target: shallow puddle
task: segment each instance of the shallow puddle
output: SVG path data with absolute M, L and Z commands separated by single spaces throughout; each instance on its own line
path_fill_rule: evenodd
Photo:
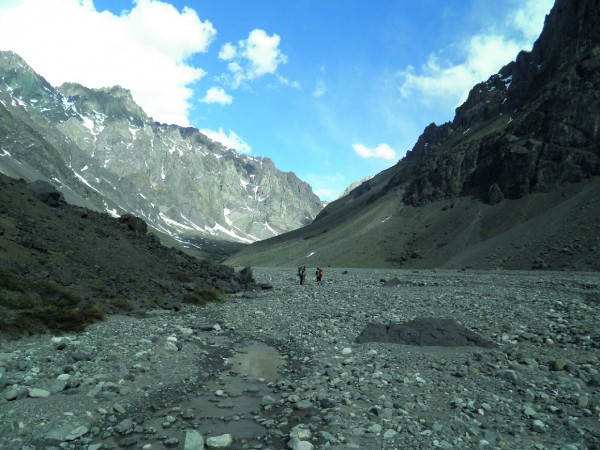
M 285 361 L 281 359 L 281 356 L 275 348 L 259 342 L 253 342 L 242 348 L 235 351 L 237 352 L 233 357 L 228 358 L 228 362 L 232 365 L 232 369 L 240 375 L 249 377 L 258 380 L 263 380 L 267 382 L 274 382 L 278 377 L 279 373 L 279 369 L 286 365 Z
M 162 440 L 166 437 L 175 437 L 182 441 L 184 437 L 185 429 L 195 429 L 206 438 L 228 433 L 238 440 L 243 439 L 250 445 L 259 443 L 266 434 L 266 429 L 255 420 L 260 411 L 263 418 L 269 414 L 262 409 L 262 398 L 268 395 L 277 400 L 278 396 L 268 387 L 267 383 L 276 381 L 279 375 L 279 371 L 286 363 L 275 348 L 259 342 L 251 342 L 234 350 L 234 355 L 226 359 L 227 365 L 217 379 L 208 381 L 189 399 L 153 413 L 152 417 L 144 421 L 142 427 L 160 430 L 157 434 Z M 153 449 L 161 449 L 165 447 L 154 438 L 140 437 L 139 442 L 151 442 Z M 167 416 L 177 417 L 172 427 L 164 428 Z

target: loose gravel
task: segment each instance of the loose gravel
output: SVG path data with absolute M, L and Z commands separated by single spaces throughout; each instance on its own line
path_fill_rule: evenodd
M 227 302 L 196 308 L 185 305 L 179 310 L 149 312 L 145 319 L 114 316 L 80 334 L 61 337 L 44 336 L 0 343 L 0 449 L 113 449 L 124 448 L 197 450 L 202 448 L 269 449 L 552 449 L 579 450 L 600 448 L 600 330 L 597 323 L 600 304 L 600 278 L 597 273 L 542 272 L 410 271 L 326 268 L 322 287 L 311 280 L 300 286 L 292 269 L 254 268 L 256 281 L 273 284 L 273 290 L 232 297 Z M 497 346 L 493 348 L 476 347 L 413 346 L 390 343 L 355 342 L 368 324 L 401 324 L 417 318 L 450 318 Z

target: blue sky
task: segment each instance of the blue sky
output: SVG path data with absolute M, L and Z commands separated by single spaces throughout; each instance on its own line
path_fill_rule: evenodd
M 453 119 L 454 111 L 474 84 L 484 80 L 515 58 L 520 49 L 531 50 L 554 0 L 253 0 L 1 0 L 0 5 L 0 50 L 14 50 L 54 86 L 70 80 L 91 87 L 120 85 L 131 90 L 134 98 L 154 120 L 198 128 L 214 139 L 247 155 L 269 157 L 281 171 L 293 171 L 324 200 L 333 200 L 348 184 L 375 174 L 396 163 L 412 147 L 425 127 L 432 122 L 441 123 Z

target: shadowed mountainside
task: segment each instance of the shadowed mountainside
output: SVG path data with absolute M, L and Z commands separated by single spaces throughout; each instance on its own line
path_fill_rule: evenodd
M 47 330 L 60 333 L 84 328 L 88 324 L 102 319 L 105 314 L 118 313 L 142 315 L 148 310 L 156 308 L 178 309 L 180 302 L 199 304 L 220 299 L 224 294 L 262 288 L 255 284 L 250 269 L 235 273 L 232 268 L 201 261 L 173 248 L 164 247 L 155 235 L 146 232 L 146 223 L 132 216 L 126 216 L 116 219 L 106 214 L 67 204 L 58 199 L 59 193 L 52 189 L 46 189 L 49 185 L 35 186 L 0 175 L 0 331 L 16 335 Z
M 487 80 L 474 86 L 464 104 L 457 108 L 454 121 L 439 126 L 430 124 L 404 159 L 326 207 L 309 226 L 250 246 L 228 259 L 227 263 L 235 265 L 323 265 L 369 267 L 422 267 L 531 269 L 556 268 L 583 270 L 600 270 L 595 253 L 599 240 L 600 110 L 600 3 L 587 0 L 558 0 L 546 20 L 543 32 L 530 52 L 521 52 L 516 59 Z

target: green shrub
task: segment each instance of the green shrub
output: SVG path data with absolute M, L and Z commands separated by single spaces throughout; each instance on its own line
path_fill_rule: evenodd
M 204 305 L 211 302 L 220 302 L 224 300 L 223 295 L 220 291 L 212 290 L 202 290 L 189 293 L 184 296 L 183 302 L 185 303 L 199 305 Z
M 12 291 L 24 292 L 25 288 L 23 284 L 19 278 L 18 278 L 13 270 L 5 267 L 1 267 L 0 270 L 0 288 L 5 290 Z
M 133 306 L 131 302 L 125 299 L 114 299 L 109 301 L 109 304 L 116 308 L 120 310 L 126 311 L 130 311 L 133 310 Z

